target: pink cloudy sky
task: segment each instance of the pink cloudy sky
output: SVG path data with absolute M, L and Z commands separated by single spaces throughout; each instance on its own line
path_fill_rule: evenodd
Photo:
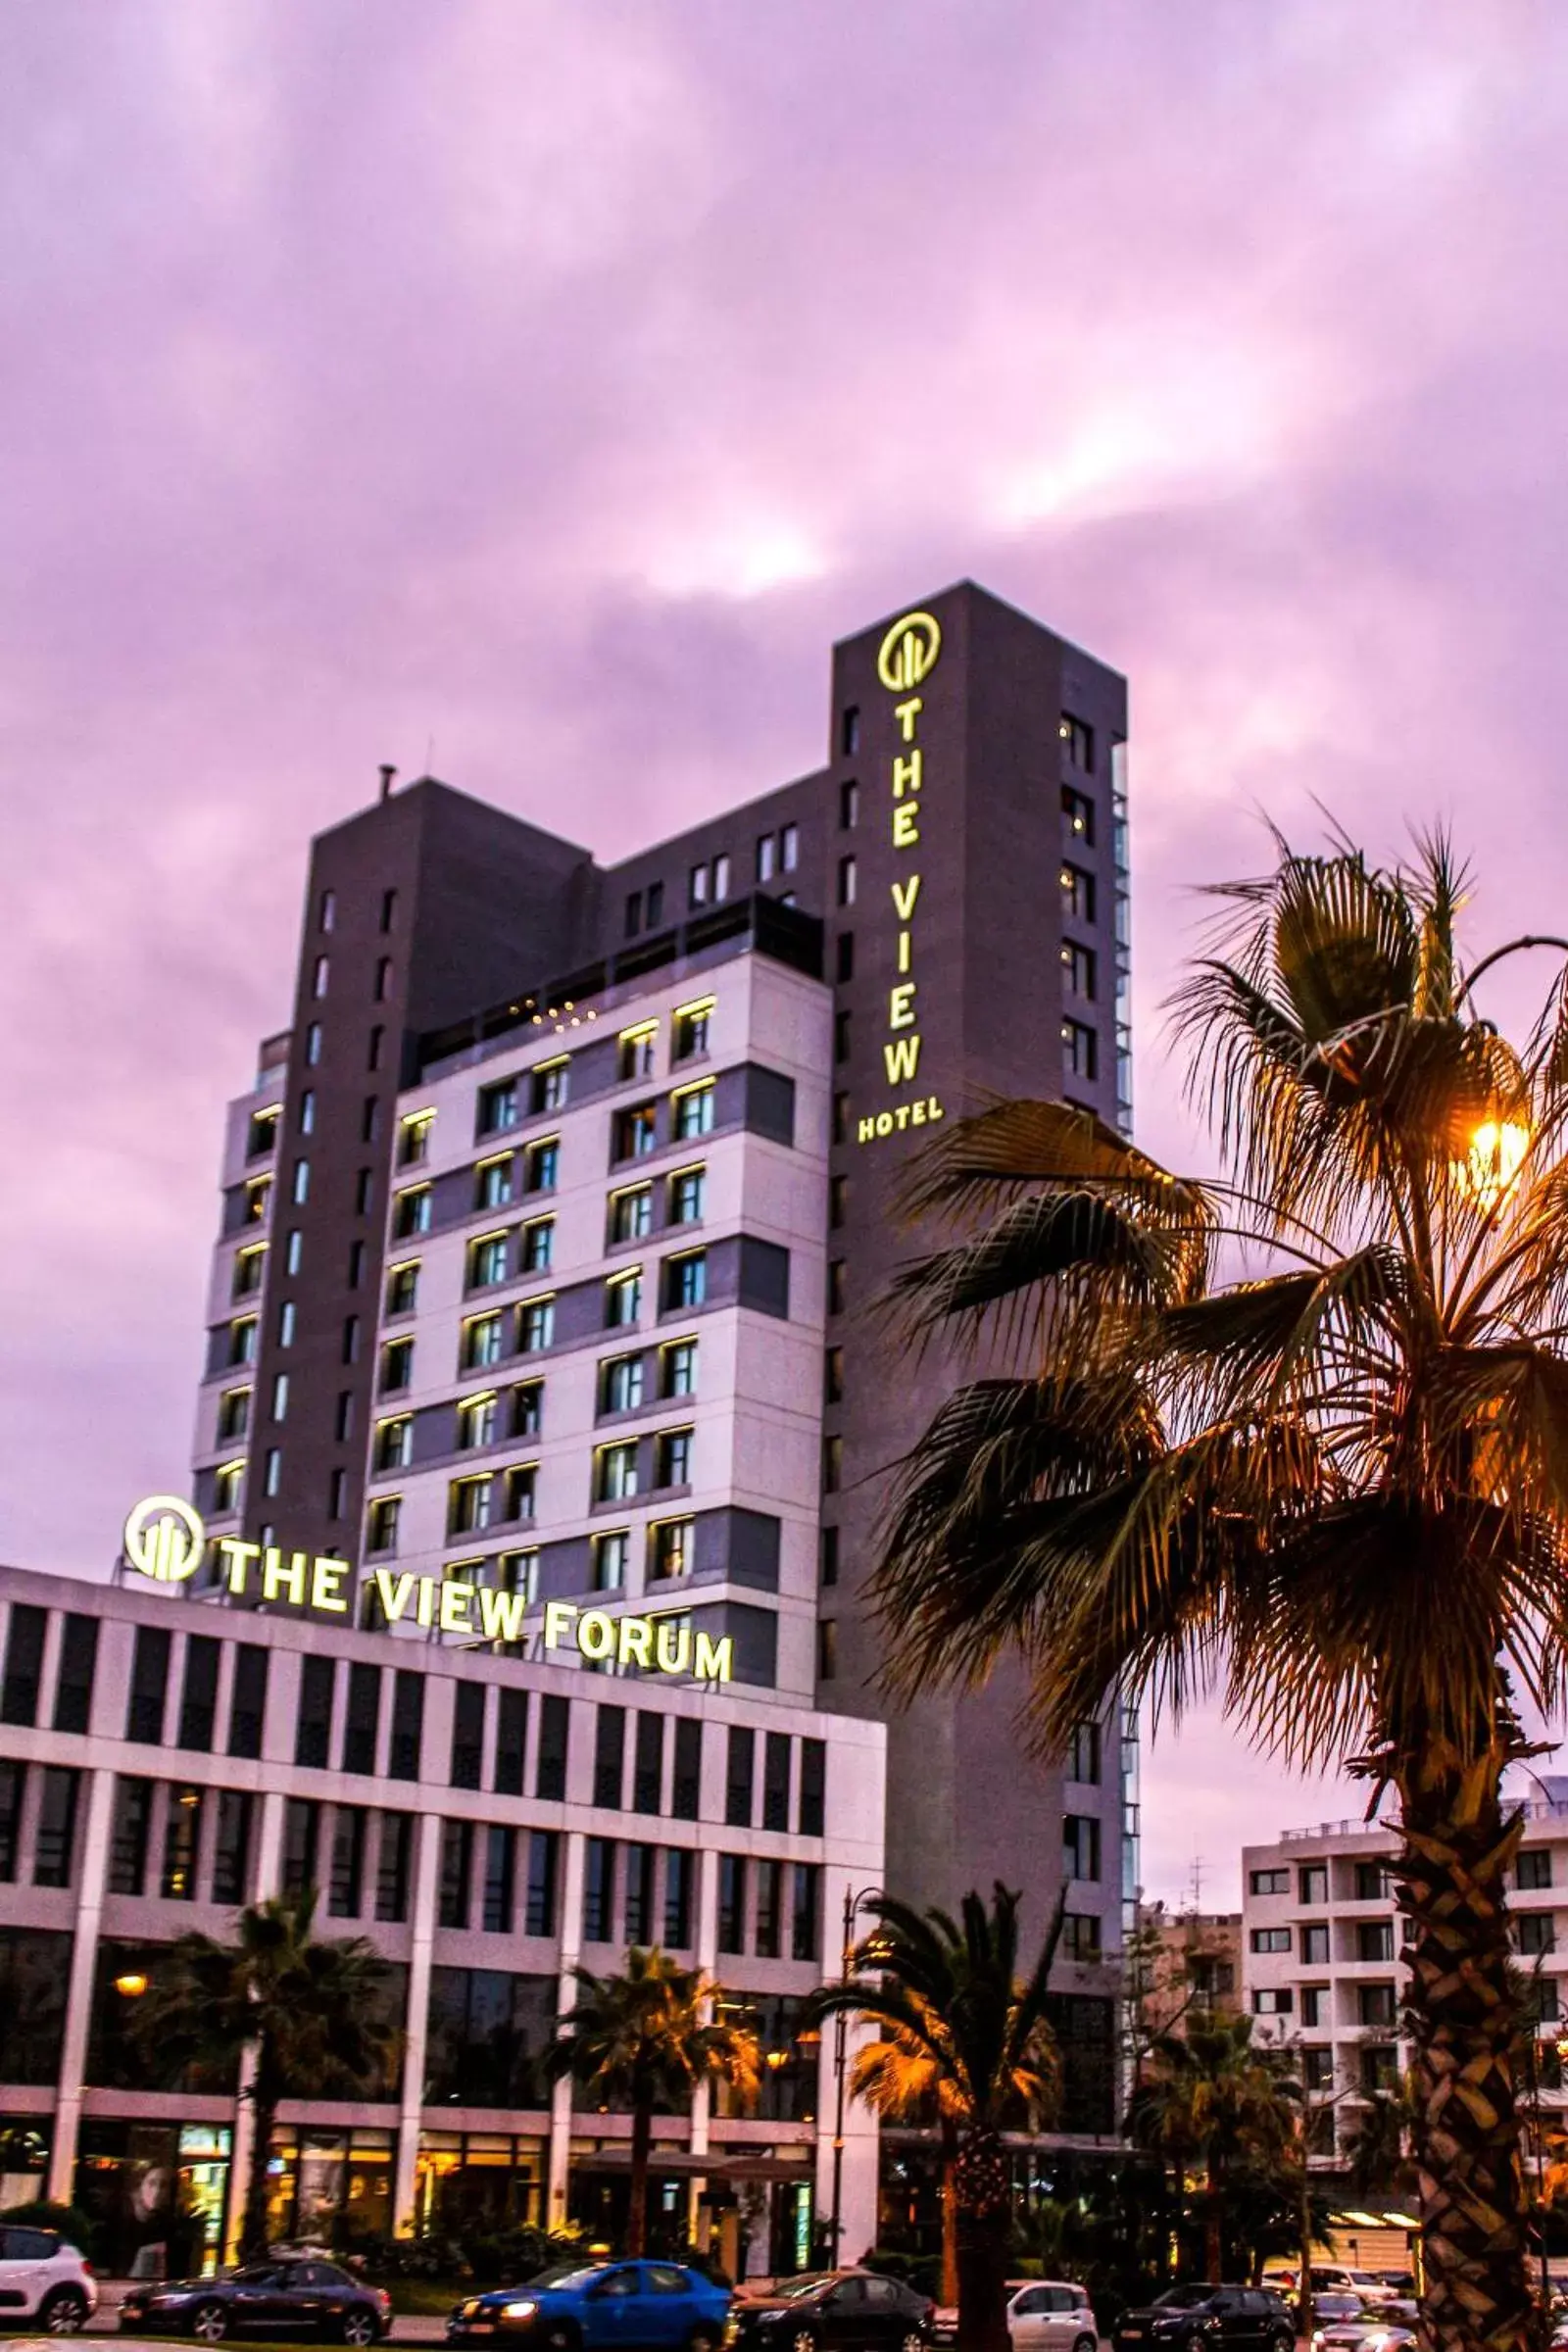
M 127 1496 L 183 1479 L 223 1102 L 285 1008 L 306 836 L 368 799 L 378 760 L 424 767 L 615 855 L 818 760 L 829 640 L 903 601 L 967 572 L 1119 664 L 1133 681 L 1140 1130 L 1156 1150 L 1192 1154 L 1155 1016 L 1192 928 L 1191 883 L 1260 859 L 1259 810 L 1305 829 L 1316 794 L 1388 852 L 1409 818 L 1448 812 L 1484 866 L 1477 929 L 1562 928 L 1568 234 L 1568 18 L 1555 0 L 58 0 L 8 15 L 1 84 L 0 922 L 7 1151 L 0 1162 L 0 1557 L 97 1575 Z M 1147 1787 L 1151 1886 L 1179 1894 L 1201 1853 L 1205 1899 L 1234 1893 L 1239 1839 L 1346 1807 L 1342 1792 L 1287 1784 L 1204 1721 L 1155 1752 Z

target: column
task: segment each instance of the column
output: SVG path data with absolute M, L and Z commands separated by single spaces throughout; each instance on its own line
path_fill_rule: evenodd
M 254 2074 L 254 2061 L 247 2051 L 241 2060 L 232 2127 L 231 2153 L 221 2257 L 229 2263 L 237 2259 L 255 2134 L 254 2111 L 248 2093 Z M 280 1790 L 262 1794 L 253 1868 L 251 1902 L 259 1904 L 278 1893 L 281 1882 L 285 1799 Z
M 561 2015 L 575 2005 L 578 1989 L 573 1972 L 579 1959 L 585 1861 L 585 1838 L 576 1833 L 564 1835 L 564 1860 L 560 1890 L 560 1968 L 558 2004 Z M 548 2175 L 547 2227 L 558 2227 L 566 2220 L 572 2115 L 573 2086 L 568 2077 L 553 2085 Z
M 113 1815 L 115 1775 L 101 1768 L 89 1774 L 85 1819 L 77 1862 L 77 1893 L 48 2185 L 49 2198 L 65 2204 L 73 2201 L 74 2177 L 100 1931 Z
M 413 2234 L 417 2161 L 426 2061 L 429 1996 L 438 1895 L 442 1817 L 427 1812 L 417 1817 L 412 1897 L 412 1935 L 401 2102 L 393 2202 L 393 2234 L 401 2237 Z

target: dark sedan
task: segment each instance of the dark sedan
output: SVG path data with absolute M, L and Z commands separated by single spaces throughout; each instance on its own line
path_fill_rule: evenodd
M 335 2264 L 320 2260 L 289 2260 L 250 2265 L 214 2278 L 133 2284 L 121 2306 L 119 2324 L 123 2331 L 190 2335 L 208 2344 L 246 2334 L 277 2338 L 310 2335 L 367 2347 L 386 2335 L 391 2324 L 391 2302 L 384 2290 L 365 2285 Z
M 1164 2352 L 1218 2352 L 1221 2345 L 1229 2352 L 1295 2352 L 1295 2321 L 1284 2299 L 1271 2291 L 1233 2285 L 1192 2284 L 1170 2288 L 1151 2306 L 1126 2312 L 1117 2325 L 1113 2339 L 1118 2352 L 1125 2346 L 1143 2352 L 1154 2345 Z
M 758 2352 L 925 2352 L 931 2340 L 933 2307 L 930 2300 L 900 2281 L 863 2271 L 808 2275 L 782 2285 L 769 2297 L 737 2301 L 731 2313 L 731 2343 Z

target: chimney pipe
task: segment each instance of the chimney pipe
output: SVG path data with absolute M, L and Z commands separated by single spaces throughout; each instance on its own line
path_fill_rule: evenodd
M 391 797 L 393 781 L 397 771 L 395 763 L 381 763 L 379 768 L 380 786 L 379 800 L 384 803 Z

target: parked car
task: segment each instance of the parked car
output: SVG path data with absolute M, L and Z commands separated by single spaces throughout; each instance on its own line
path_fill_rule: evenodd
M 1295 2352 L 1295 2322 L 1291 2309 L 1274 2291 L 1228 2284 L 1216 2286 L 1196 2283 L 1169 2288 L 1152 2305 L 1125 2313 L 1114 2330 L 1113 2343 L 1120 2346 L 1175 2345 L 1182 2352 L 1212 2352 L 1215 2346 L 1235 2347 L 1237 2352 Z
M 0 2327 L 22 2321 L 32 2322 L 54 2335 L 78 2332 L 97 2306 L 98 2293 L 91 2270 L 78 2249 L 55 2231 L 14 2223 L 0 2225 Z
M 1337 2323 L 1316 2328 L 1313 2337 L 1313 2352 L 1408 2352 L 1420 2342 L 1416 2328 L 1391 2318 L 1383 2307 L 1376 2310 L 1368 2309 L 1358 2321 Z
M 364 2346 L 377 2342 L 389 2332 L 392 2313 L 386 2290 L 365 2284 L 335 2263 L 318 2259 L 270 2260 L 208 2278 L 133 2283 L 120 2306 L 119 2325 L 122 2331 L 190 2335 L 207 2344 L 245 2334 L 286 2337 L 309 2335 Z
M 1025 2285 L 1011 2297 L 1007 2312 L 1008 2333 L 1013 2352 L 1098 2352 L 1099 2330 L 1086 2288 L 1074 2282 L 1037 2281 Z
M 871 2273 L 852 2270 L 806 2276 L 779 2288 L 774 2298 L 735 2305 L 728 2342 L 758 2352 L 858 2352 L 862 2347 L 890 2352 L 925 2352 L 933 2337 L 932 2301 L 901 2281 Z
M 1330 2326 L 1358 2324 L 1368 2316 L 1369 2308 L 1358 2295 L 1334 2290 L 1313 2291 L 1313 2315 L 1315 2331 Z
M 1314 2266 L 1310 2274 L 1314 2294 L 1323 2291 L 1356 2294 L 1367 2304 L 1380 2303 L 1393 2298 L 1396 2292 L 1385 2274 L 1334 2265 Z
M 601 2347 L 637 2347 L 639 2352 L 661 2352 L 672 2346 L 679 2352 L 717 2352 L 725 2340 L 733 2294 L 692 2268 L 663 2261 L 600 2261 L 556 2266 L 521 2285 L 464 2298 L 449 2315 L 446 2330 L 449 2345 L 482 2344 L 498 2337 L 519 2337 L 555 2352 L 598 2352 Z

